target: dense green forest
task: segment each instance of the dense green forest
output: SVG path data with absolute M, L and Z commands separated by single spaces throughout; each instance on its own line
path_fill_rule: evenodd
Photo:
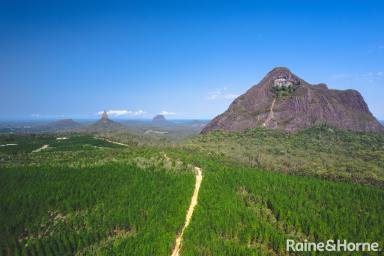
M 87 136 L 76 136 L 64 141 L 59 142 L 54 138 L 47 136 L 37 137 L 30 137 L 3 138 L 2 142 L 6 140 L 19 143 L 20 152 L 26 152 L 34 146 L 38 147 L 49 143 L 50 147 L 40 152 L 15 154 L 14 148 L 7 153 L 3 148 L 2 163 L 0 169 L 0 239 L 1 253 L 5 255 L 72 255 L 76 253 L 84 255 L 92 255 L 103 252 L 107 255 L 115 252 L 121 255 L 167 255 L 172 248 L 175 235 L 184 221 L 185 213 L 193 187 L 193 173 L 188 165 L 184 166 L 166 162 L 159 152 L 143 149 L 126 148 Z M 25 162 L 18 161 L 25 157 Z
M 346 239 L 352 241 L 367 241 L 384 243 L 384 192 L 381 188 L 323 180 L 313 177 L 303 177 L 265 171 L 256 171 L 252 168 L 246 167 L 233 161 L 224 159 L 219 155 L 213 155 L 209 157 L 203 156 L 193 161 L 201 166 L 205 171 L 204 185 L 201 191 L 199 206 L 195 213 L 192 225 L 186 234 L 183 255 L 285 255 L 285 240 L 289 238 L 299 241 L 325 241 L 329 239 Z M 186 162 L 195 155 L 182 152 L 174 152 L 174 157 L 186 158 Z M 360 251 L 354 255 L 361 255 Z
M 0 254 L 5 255 L 170 255 L 177 235 L 182 228 L 194 185 L 193 166 L 202 167 L 204 177 L 201 187 L 198 202 L 190 225 L 185 232 L 181 255 L 285 255 L 285 239 L 290 238 L 297 240 L 324 241 L 331 239 L 346 239 L 356 242 L 366 241 L 384 243 L 384 191 L 381 185 L 383 177 L 383 150 L 384 142 L 383 135 L 346 132 L 319 127 L 293 134 L 263 129 L 250 130 L 243 133 L 228 133 L 220 131 L 198 136 L 184 143 L 171 143 L 166 146 L 150 146 L 146 143 L 137 144 L 138 138 L 130 142 L 131 135 L 113 134 L 92 135 L 74 134 L 56 136 L 50 135 L 0 135 L 0 145 L 13 144 L 0 147 Z M 106 136 L 115 141 L 120 139 L 128 145 L 117 145 L 104 140 L 100 136 Z M 346 166 L 354 169 L 347 171 Z
M 279 130 L 258 128 L 246 130 L 245 132 L 236 132 L 216 131 L 193 138 L 186 145 L 201 152 L 220 153 L 230 158 L 256 168 L 266 170 L 283 172 L 298 175 L 306 175 L 324 177 L 334 180 L 343 180 L 384 186 L 384 133 L 368 133 L 348 131 L 336 129 L 325 126 L 320 126 L 303 130 L 296 133 L 289 133 Z

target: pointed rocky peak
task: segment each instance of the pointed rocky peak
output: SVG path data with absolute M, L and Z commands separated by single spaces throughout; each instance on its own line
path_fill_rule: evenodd
M 101 116 L 101 119 L 108 119 L 108 115 L 106 111 L 104 109 L 104 111 Z
M 285 73 L 291 73 L 291 71 L 286 67 L 277 67 L 273 68 L 270 72 L 269 70 L 268 74 L 272 74 Z
M 268 81 L 268 85 L 271 87 L 277 88 L 288 87 L 298 87 L 302 82 L 302 80 L 297 76 L 291 72 L 288 68 L 284 67 L 277 67 L 272 70 L 268 73 L 266 77 Z
M 123 130 L 124 126 L 121 124 L 110 119 L 109 119 L 108 115 L 106 111 L 105 111 L 101 114 L 101 118 L 98 121 L 87 127 L 87 130 L 90 131 L 94 132 L 101 131 Z
M 107 112 L 104 110 L 104 112 L 102 113 L 100 121 L 103 123 L 107 123 L 111 120 L 109 120 Z

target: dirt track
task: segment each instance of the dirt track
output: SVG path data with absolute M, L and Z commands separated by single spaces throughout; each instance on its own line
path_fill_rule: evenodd
M 182 246 L 182 241 L 185 229 L 189 226 L 193 213 L 194 209 L 198 202 L 198 195 L 203 177 L 201 168 L 197 167 L 194 167 L 196 176 L 195 177 L 195 185 L 194 190 L 188 210 L 186 216 L 185 222 L 183 227 L 181 233 L 177 235 L 174 248 L 171 255 L 174 256 L 179 256 L 180 254 L 180 250 Z M 108 142 L 124 146 L 128 146 L 128 145 L 103 138 L 102 139 Z M 165 154 L 164 153 L 164 158 L 169 161 L 171 159 Z
M 37 149 L 32 151 L 34 153 L 39 152 L 45 149 L 47 149 L 49 145 L 47 144 L 46 144 L 41 147 Z
M 128 147 L 128 145 L 123 143 L 118 142 L 109 140 L 110 139 L 102 138 L 94 137 L 97 139 L 103 140 L 108 142 L 111 143 L 118 145 L 124 146 Z
M 180 234 L 177 235 L 174 250 L 173 248 L 172 256 L 179 256 L 179 254 L 182 244 L 183 235 L 185 230 L 188 226 L 192 217 L 194 209 L 197 204 L 198 200 L 198 195 L 203 176 L 202 177 L 202 172 L 201 168 L 197 167 L 195 167 L 196 177 L 195 186 L 190 205 L 187 212 L 186 217 L 185 223 L 182 230 Z

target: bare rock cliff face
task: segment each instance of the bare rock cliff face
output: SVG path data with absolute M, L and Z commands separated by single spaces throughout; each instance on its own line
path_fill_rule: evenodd
M 380 132 L 384 131 L 384 127 L 376 120 L 369 110 L 367 105 L 359 92 L 354 90 L 348 90 L 342 91 L 329 89 L 325 84 L 313 85 L 306 82 L 292 73 L 286 68 L 276 68 L 271 71 L 256 85 L 251 88 L 244 94 L 235 99 L 231 104 L 227 111 L 216 117 L 203 129 L 202 133 L 217 129 L 221 129 L 235 131 L 258 127 L 277 128 L 291 132 L 321 124 L 326 124 L 333 127 L 344 129 L 359 131 Z

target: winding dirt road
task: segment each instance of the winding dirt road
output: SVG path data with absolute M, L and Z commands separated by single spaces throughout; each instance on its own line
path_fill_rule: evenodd
M 202 177 L 202 172 L 201 168 L 197 167 L 195 167 L 196 177 L 195 186 L 190 205 L 186 215 L 186 220 L 181 232 L 176 238 L 175 246 L 172 253 L 172 256 L 179 256 L 179 254 L 182 244 L 183 235 L 185 230 L 188 226 L 192 217 L 194 209 L 197 204 L 198 200 L 198 195 L 203 176 Z
M 195 185 L 194 190 L 188 210 L 186 216 L 185 222 L 183 227 L 181 233 L 177 235 L 175 243 L 175 246 L 172 252 L 171 256 L 179 256 L 182 245 L 183 236 L 186 229 L 189 225 L 194 211 L 194 209 L 198 202 L 198 195 L 202 181 L 203 177 L 201 168 L 197 167 L 194 167 L 195 171 Z M 105 138 L 98 138 L 114 144 L 116 144 L 124 146 L 129 146 L 126 144 L 109 140 Z M 165 154 L 164 153 L 164 158 L 169 161 L 171 159 Z
M 123 143 L 118 142 L 109 140 L 110 139 L 103 138 L 95 137 L 95 139 L 103 140 L 113 144 L 119 145 L 123 146 L 128 147 L 128 145 Z
M 32 153 L 40 152 L 41 151 L 48 148 L 49 146 L 50 145 L 46 144 L 41 147 L 37 149 L 32 151 Z

